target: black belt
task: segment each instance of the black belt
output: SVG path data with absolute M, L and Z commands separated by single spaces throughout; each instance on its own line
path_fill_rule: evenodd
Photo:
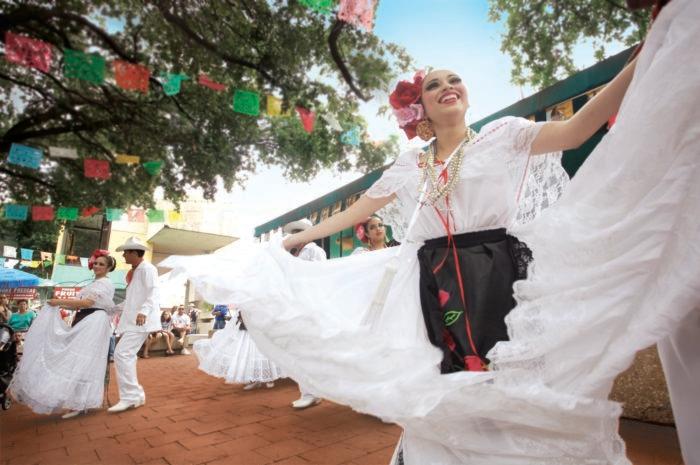
M 506 229 L 503 228 L 496 229 L 477 231 L 453 235 L 452 238 L 456 247 L 460 248 L 465 247 L 469 247 L 489 242 L 497 242 L 507 238 Z M 444 248 L 448 247 L 448 236 L 445 236 L 425 241 L 423 248 L 430 249 Z
M 105 309 L 97 308 L 86 308 L 78 311 L 75 316 L 71 325 L 71 328 L 75 326 L 82 320 L 96 311 L 106 311 Z

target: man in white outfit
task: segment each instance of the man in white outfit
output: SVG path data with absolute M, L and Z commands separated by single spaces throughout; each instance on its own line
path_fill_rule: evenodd
M 114 355 L 119 392 L 119 402 L 107 410 L 112 413 L 121 412 L 131 408 L 137 408 L 145 403 L 145 393 L 137 378 L 136 364 L 138 351 L 146 340 L 149 333 L 161 330 L 158 285 L 158 273 L 155 266 L 143 259 L 144 255 L 148 248 L 139 238 L 133 236 L 115 250 L 123 252 L 124 259 L 132 268 L 127 275 L 127 285 L 126 298 L 122 305 L 122 313 L 116 332 L 122 336 L 116 347 Z
M 310 242 L 289 251 L 297 257 L 303 260 L 312 261 L 319 261 L 327 259 L 325 251 L 314 242 Z M 320 403 L 322 399 L 308 392 L 302 385 L 299 386 L 301 397 L 292 403 L 293 408 L 298 409 L 303 409 Z M 305 218 L 303 219 L 291 222 L 284 226 L 283 231 L 284 234 L 293 234 L 307 229 L 313 226 L 310 220 Z

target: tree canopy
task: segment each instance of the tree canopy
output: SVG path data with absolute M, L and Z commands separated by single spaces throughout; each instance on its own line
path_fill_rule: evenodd
M 124 207 L 131 205 L 151 206 L 154 187 L 162 186 L 165 197 L 176 202 L 184 197 L 187 187 L 201 188 L 208 199 L 215 195 L 217 175 L 227 189 L 242 181 L 261 163 L 282 165 L 290 178 L 304 180 L 325 168 L 366 170 L 378 167 L 396 150 L 395 139 L 379 145 L 364 138 L 357 148 L 339 142 L 339 134 L 320 116 L 332 114 L 344 129 L 366 125 L 358 113 L 358 102 L 387 87 L 390 81 L 411 63 L 403 49 L 327 15 L 316 12 L 297 0 L 157 0 L 151 3 L 134 0 L 5 1 L 0 8 L 0 31 L 4 39 L 6 31 L 45 41 L 53 46 L 53 64 L 47 72 L 0 60 L 0 151 L 0 201 L 71 206 Z M 66 77 L 62 71 L 66 49 L 98 53 L 107 60 L 107 79 L 100 85 Z M 38 171 L 7 163 L 7 154 L 12 142 L 46 149 L 51 146 L 76 148 L 80 159 L 45 158 Z M 163 161 L 162 172 L 156 177 L 137 167 L 111 163 L 111 179 L 100 181 L 83 177 L 83 157 L 113 162 L 117 153 L 141 156 L 141 161 Z M 232 111 L 232 95 L 235 88 L 259 93 L 264 108 L 266 94 L 280 96 L 285 117 L 249 116 Z M 111 78 L 111 59 L 146 65 L 151 71 L 147 94 L 122 89 Z M 165 95 L 159 78 L 162 73 L 181 73 L 188 76 L 177 95 Z M 293 108 L 306 107 L 319 115 L 312 133 L 305 132 Z M 200 72 L 228 88 L 221 93 L 196 83 Z
M 509 55 L 513 61 L 512 82 L 519 85 L 530 84 L 540 89 L 549 86 L 577 71 L 572 57 L 575 46 L 583 41 L 590 41 L 594 46 L 597 60 L 605 58 L 605 44 L 615 41 L 631 46 L 641 41 L 645 36 L 649 23 L 648 11 L 630 11 L 622 0 L 572 0 L 562 1 L 540 0 L 490 0 L 490 17 L 492 21 L 504 21 L 505 31 L 502 37 L 501 49 Z

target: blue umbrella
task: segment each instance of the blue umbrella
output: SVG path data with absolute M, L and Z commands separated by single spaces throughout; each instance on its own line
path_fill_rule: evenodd
M 0 289 L 24 287 L 33 287 L 38 285 L 41 279 L 32 274 L 20 270 L 9 268 L 0 268 Z

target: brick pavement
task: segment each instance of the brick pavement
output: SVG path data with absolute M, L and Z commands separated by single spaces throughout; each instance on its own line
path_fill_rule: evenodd
M 130 464 L 159 465 L 260 465 L 273 463 L 280 465 L 387 465 L 400 432 L 399 428 L 327 401 L 307 410 L 295 411 L 288 404 L 298 396 L 296 385 L 288 380 L 278 382 L 275 388 L 243 392 L 240 386 L 228 385 L 197 370 L 194 355 L 139 360 L 139 377 L 147 392 L 147 404 L 139 409 L 112 415 L 102 411 L 64 421 L 58 415 L 46 416 L 35 415 L 22 405 L 14 404 L 10 410 L 0 413 L 0 457 L 2 465 L 71 464 L 125 465 Z M 628 454 L 636 465 L 682 465 L 674 429 L 635 422 L 623 422 L 621 430 L 628 443 Z M 110 399 L 113 403 L 117 401 L 116 382 L 113 371 Z

